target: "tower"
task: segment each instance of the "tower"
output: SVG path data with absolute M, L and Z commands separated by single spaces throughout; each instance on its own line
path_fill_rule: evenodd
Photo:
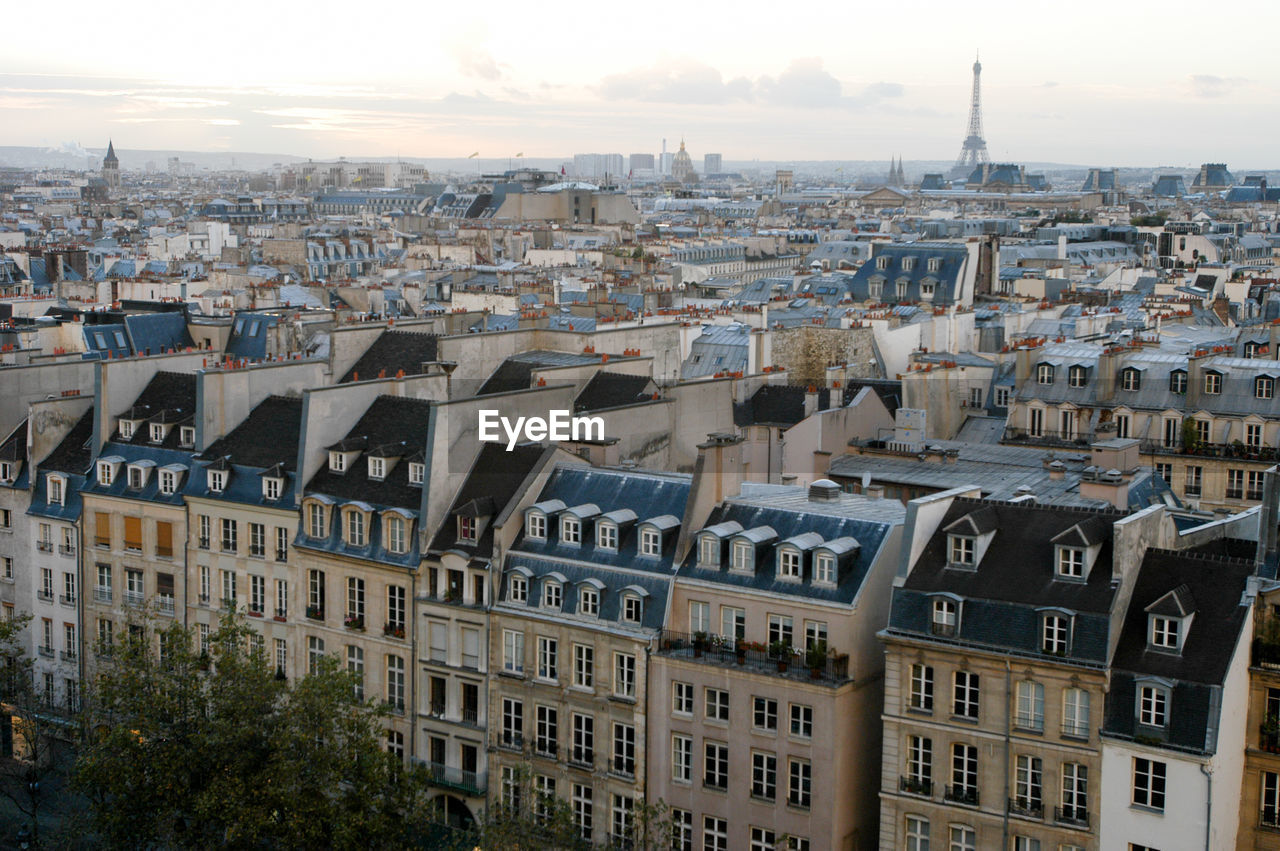
M 118 189 L 120 185 L 119 163 L 113 147 L 113 142 L 109 140 L 109 145 L 108 150 L 103 160 L 102 171 L 102 178 L 107 185 L 109 189 Z
M 982 127 L 980 95 L 980 84 L 981 64 L 976 58 L 973 67 L 973 82 L 971 104 L 967 134 L 962 146 L 962 150 L 955 164 L 954 171 L 963 175 L 980 164 L 990 162 Z

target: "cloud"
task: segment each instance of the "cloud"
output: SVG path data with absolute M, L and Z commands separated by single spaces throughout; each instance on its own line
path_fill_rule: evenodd
M 1190 75 L 1188 79 L 1193 93 L 1196 97 L 1207 99 L 1218 99 L 1226 97 L 1242 85 L 1247 83 L 1247 79 L 1234 77 L 1224 77 L 1200 74 L 1202 75 Z
M 499 79 L 503 74 L 502 68 L 489 51 L 482 46 L 471 43 L 452 42 L 448 47 L 449 53 L 460 71 L 465 75 L 477 77 L 491 81 Z
M 757 87 L 763 101 L 782 106 L 818 108 L 830 106 L 843 101 L 842 84 L 823 67 L 822 60 L 817 58 L 794 59 L 776 79 L 767 76 L 760 78 Z
M 689 60 L 680 60 L 675 62 L 608 76 L 603 79 L 599 88 L 600 93 L 609 99 L 684 104 L 722 104 L 737 100 L 751 100 L 753 84 L 744 77 L 725 81 L 719 71 L 706 64 Z

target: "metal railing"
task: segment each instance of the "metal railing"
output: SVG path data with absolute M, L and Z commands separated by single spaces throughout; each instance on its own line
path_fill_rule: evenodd
M 37 542 L 37 549 L 41 552 L 52 552 L 54 547 L 52 541 L 42 540 Z
M 76 547 L 73 545 L 60 545 L 58 549 L 60 554 L 66 556 L 74 556 L 76 553 Z
M 77 601 L 76 594 L 61 594 L 59 598 L 60 603 L 65 606 L 75 606 Z
M 979 806 L 979 794 L 977 788 L 972 786 L 946 786 L 944 789 L 944 799 L 951 802 L 975 806 Z
M 159 613 L 172 616 L 175 612 L 175 601 L 174 596 L 164 595 L 156 597 L 156 608 Z
M 807 654 L 801 651 L 784 655 L 772 652 L 766 645 L 734 638 L 666 630 L 659 633 L 659 653 L 687 660 L 699 660 L 707 664 L 738 665 L 751 668 L 755 672 L 767 672 L 798 679 L 808 679 L 829 684 L 843 682 L 849 679 L 847 654 L 829 654 L 823 657 L 821 666 L 809 667 Z
M 1010 814 L 1032 819 L 1042 820 L 1044 816 L 1044 809 L 1043 802 L 1037 799 L 1023 798 L 1014 798 L 1008 800 L 1008 810 Z
M 932 796 L 932 780 L 920 777 L 900 776 L 899 791 L 915 795 Z
M 144 596 L 143 592 L 125 590 L 124 595 L 124 601 L 127 605 L 140 606 L 144 603 Z
M 1089 822 L 1089 815 L 1087 809 L 1083 807 L 1074 806 L 1054 807 L 1054 819 L 1056 823 L 1084 827 L 1088 828 Z
M 1089 431 L 1073 431 L 1063 432 L 1058 430 L 1046 429 L 1034 430 L 1027 428 L 1009 426 L 1004 431 L 1004 441 L 1012 441 L 1065 447 L 1086 446 L 1094 440 L 1094 434 Z
M 111 588 L 95 587 L 94 592 L 94 601 L 112 603 L 113 593 Z
M 431 761 L 420 761 L 415 758 L 414 762 L 421 765 L 426 769 L 430 782 L 435 785 L 450 788 L 470 795 L 477 796 L 485 794 L 486 790 L 486 778 L 484 773 L 466 770 Z
M 1068 721 L 1064 721 L 1061 726 L 1061 735 L 1068 738 L 1087 739 L 1090 737 L 1090 733 L 1088 724 Z

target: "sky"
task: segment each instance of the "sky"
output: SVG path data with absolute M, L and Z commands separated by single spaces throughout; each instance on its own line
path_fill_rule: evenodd
M 705 152 L 721 152 L 726 160 L 954 160 L 966 132 L 974 54 L 981 54 L 984 131 L 992 160 L 1111 166 L 1190 166 L 1224 160 L 1234 169 L 1280 167 L 1274 139 L 1280 134 L 1280 85 L 1267 39 L 1280 23 L 1280 4 L 1245 0 L 1217 18 L 1202 3 L 1022 2 L 772 3 L 611 3 L 558 0 L 542 3 L 358 3 L 226 0 L 202 4 L 124 0 L 63 0 L 57 4 L 13 3 L 5 10 L 6 48 L 0 55 L 0 145 L 104 147 L 110 137 L 120 149 L 246 151 L 309 156 L 557 157 L 586 152 L 658 152 L 664 137 L 673 151 L 683 137 L 697 165 Z M 1208 17 L 1217 21 L 1211 38 L 1200 29 Z M 1260 33 L 1257 48 L 1248 48 L 1245 33 Z

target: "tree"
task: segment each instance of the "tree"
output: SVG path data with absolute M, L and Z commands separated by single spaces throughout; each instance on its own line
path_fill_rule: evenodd
M 90 731 L 76 767 L 75 784 L 88 798 L 94 828 L 107 846 L 341 848 L 404 847 L 426 820 L 426 779 L 381 750 L 383 709 L 355 700 L 352 676 L 327 657 L 317 671 L 294 683 L 276 677 L 252 628 L 229 612 L 211 637 L 209 655 L 202 654 L 193 631 L 175 624 L 159 632 L 148 623 L 133 626 L 116 646 L 101 648 L 86 713 Z

